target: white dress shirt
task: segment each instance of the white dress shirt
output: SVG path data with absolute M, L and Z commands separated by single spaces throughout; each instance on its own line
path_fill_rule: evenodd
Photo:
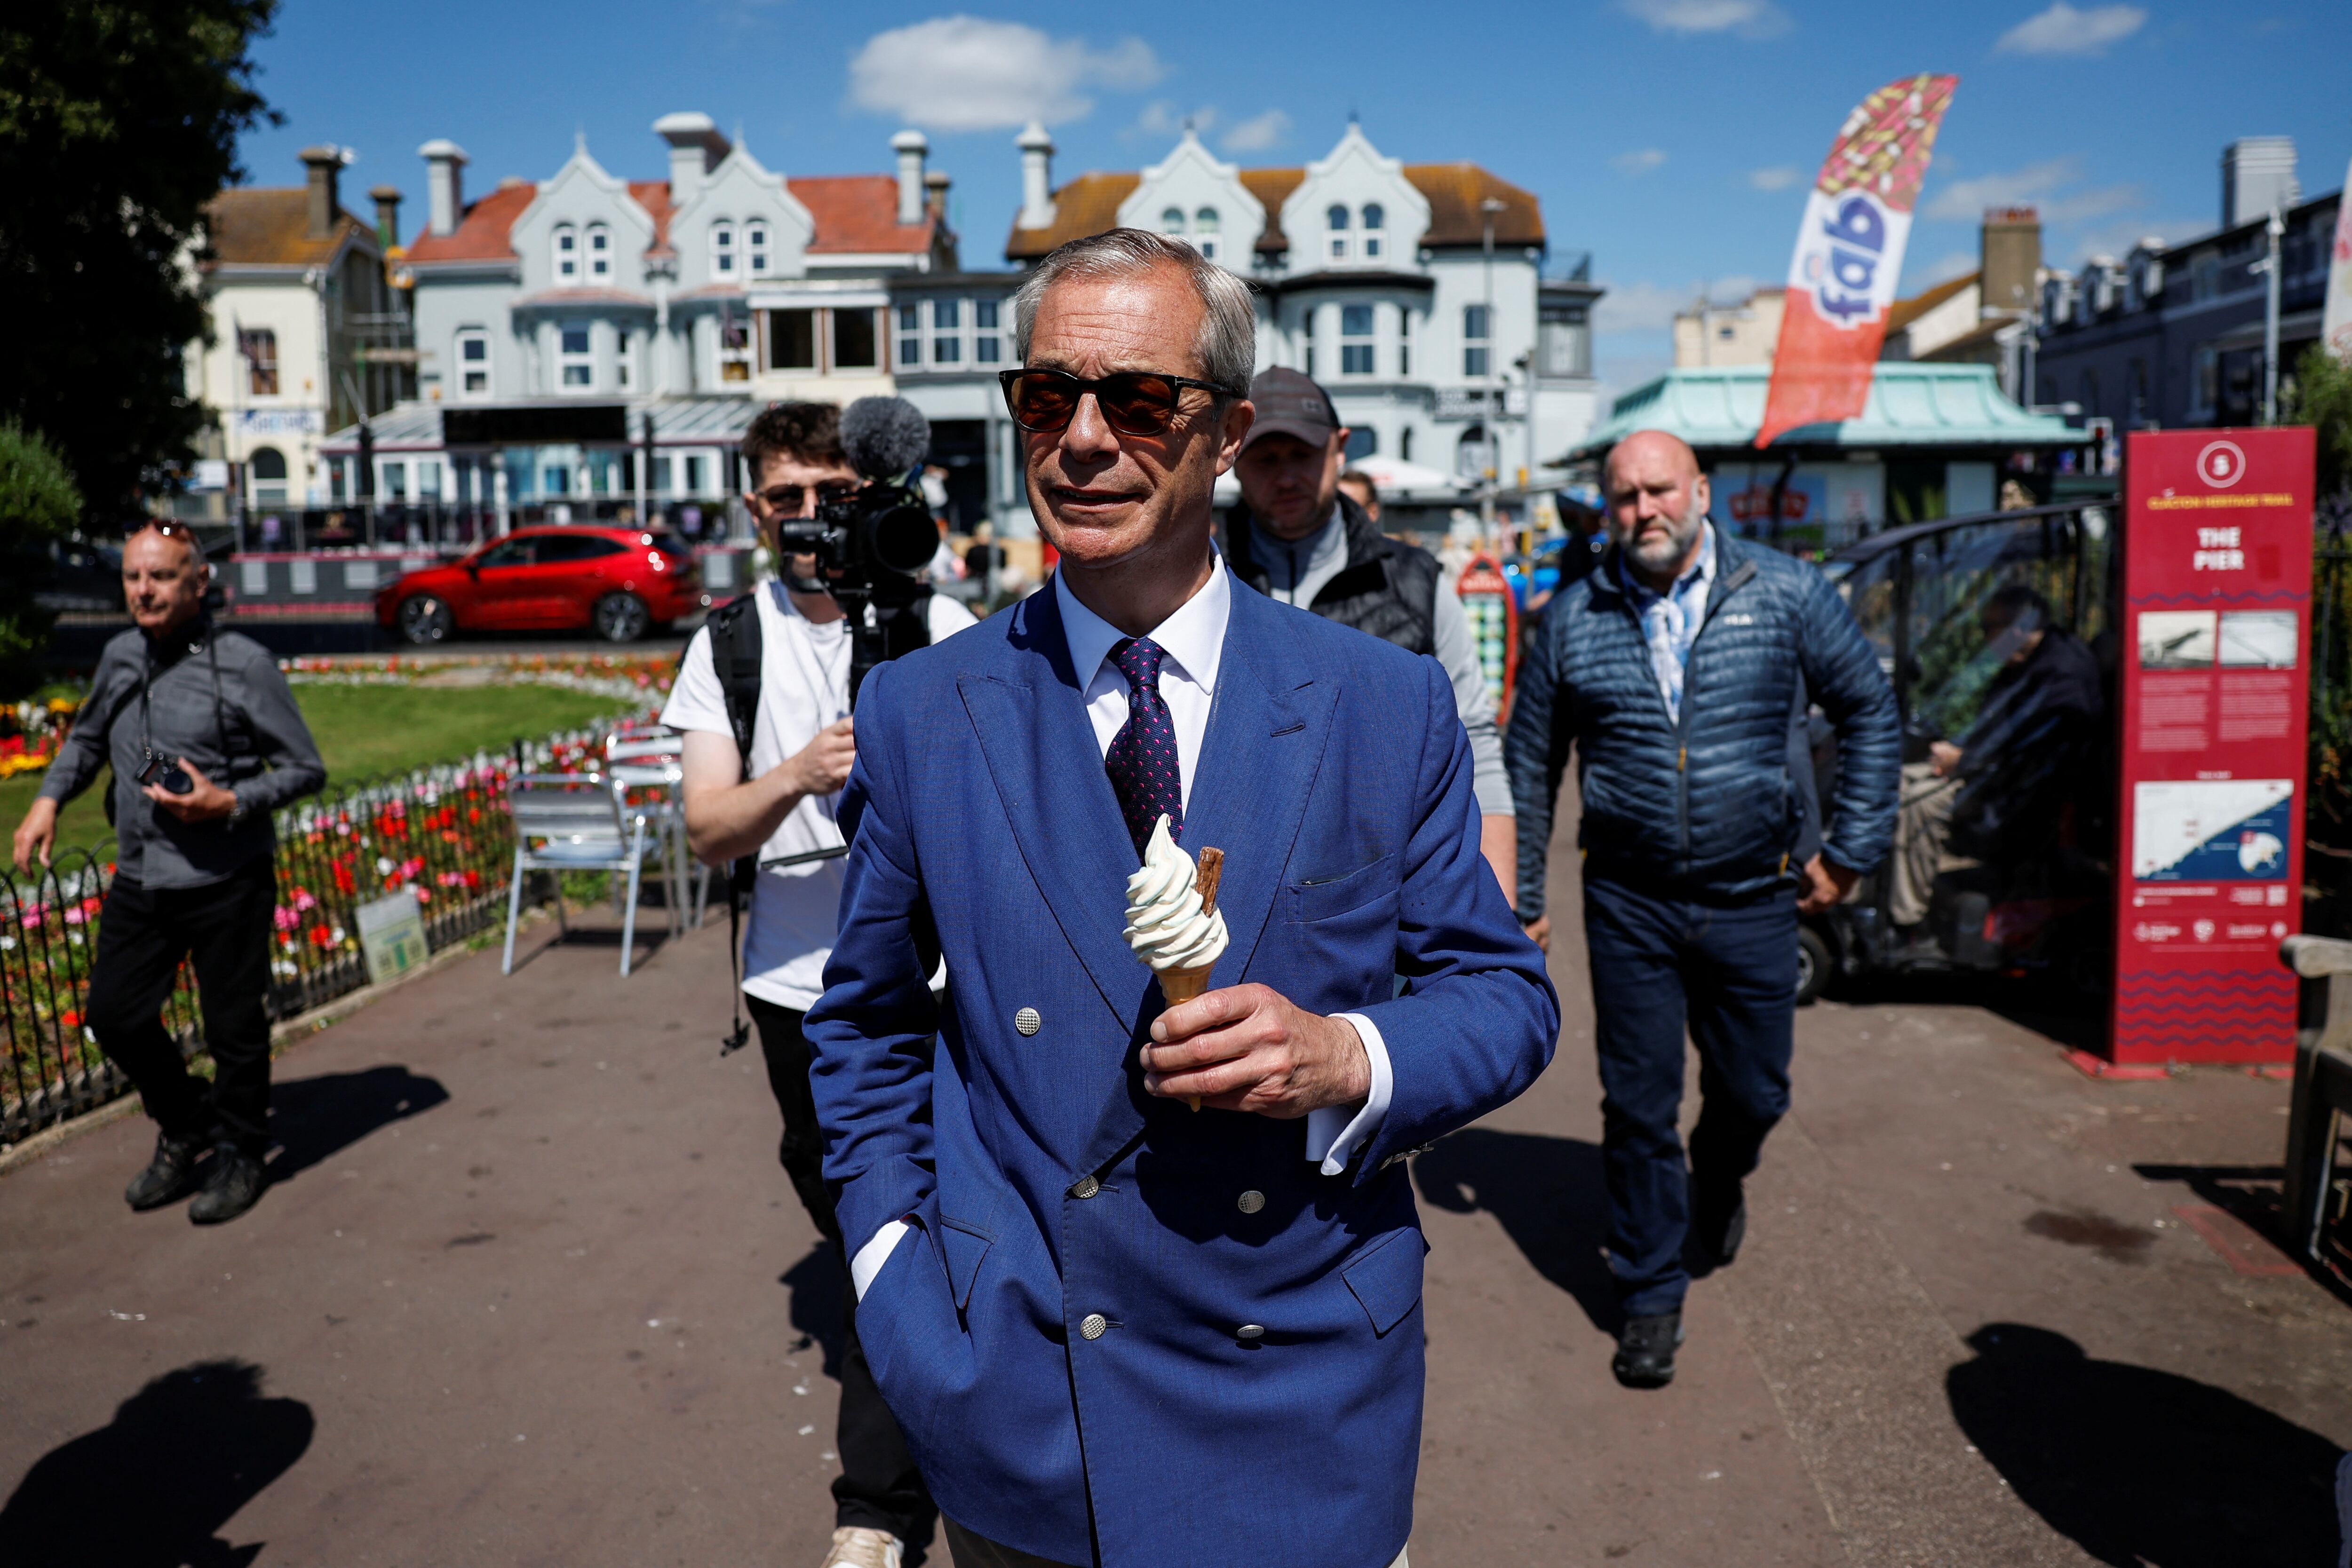
M 1175 731 L 1182 800 L 1189 808 L 1218 677 L 1231 609 L 1231 581 L 1221 558 L 1213 556 L 1212 573 L 1204 587 L 1147 635 L 1166 652 L 1158 684 Z M 1057 571 L 1052 582 L 1074 671 L 1083 683 L 1082 696 L 1100 752 L 1107 752 L 1129 716 L 1128 681 L 1109 657 L 1112 647 L 1126 636 L 1078 601 Z M 1361 1013 L 1341 1013 L 1361 1040 L 1370 1068 L 1370 1090 L 1361 1106 L 1334 1105 L 1308 1113 L 1303 1152 L 1327 1176 L 1342 1176 L 1349 1160 L 1379 1130 L 1392 1095 L 1391 1063 L 1378 1026 Z M 850 1262 L 854 1287 L 861 1298 L 908 1228 L 904 1219 L 887 1224 L 858 1249 Z

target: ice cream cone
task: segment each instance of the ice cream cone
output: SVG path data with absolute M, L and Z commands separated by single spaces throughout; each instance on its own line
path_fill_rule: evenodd
M 1213 965 L 1158 971 L 1157 976 L 1167 1003 L 1171 1006 L 1198 998 L 1206 991 Z M 1185 1100 L 1192 1110 L 1197 1113 L 1202 1103 L 1198 1095 L 1185 1095 Z

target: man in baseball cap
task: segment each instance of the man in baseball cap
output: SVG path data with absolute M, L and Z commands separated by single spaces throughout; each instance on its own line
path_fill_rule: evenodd
M 1276 367 L 1258 373 L 1249 391 L 1256 413 L 1234 469 L 1244 498 L 1225 517 L 1219 542 L 1230 570 L 1261 592 L 1439 660 L 1447 672 L 1471 746 L 1482 825 L 1481 848 L 1507 897 L 1516 899 L 1515 811 L 1493 706 L 1460 599 L 1431 553 L 1385 537 L 1360 506 L 1339 489 L 1349 435 L 1324 388 L 1298 371 Z

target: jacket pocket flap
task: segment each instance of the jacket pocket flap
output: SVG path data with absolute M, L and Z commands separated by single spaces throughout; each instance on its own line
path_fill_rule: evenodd
M 1377 1335 L 1383 1336 L 1409 1314 L 1422 1296 L 1425 1246 L 1417 1228 L 1405 1228 L 1374 1242 L 1342 1270 L 1342 1277 L 1369 1316 Z
M 1286 921 L 1291 924 L 1308 924 L 1346 914 L 1399 891 L 1397 859 L 1392 852 L 1342 876 L 1312 879 L 1286 888 Z
M 993 1235 L 964 1221 L 942 1215 L 938 1233 L 955 1305 L 960 1312 L 966 1309 L 979 1268 L 993 1239 Z

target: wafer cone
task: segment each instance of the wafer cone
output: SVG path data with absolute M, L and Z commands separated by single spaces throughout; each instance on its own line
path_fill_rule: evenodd
M 1213 965 L 1192 967 L 1156 971 L 1166 1002 L 1171 1006 L 1196 998 L 1207 989 Z M 1187 1094 L 1184 1099 L 1192 1110 L 1197 1113 L 1201 1107 L 1200 1096 Z

